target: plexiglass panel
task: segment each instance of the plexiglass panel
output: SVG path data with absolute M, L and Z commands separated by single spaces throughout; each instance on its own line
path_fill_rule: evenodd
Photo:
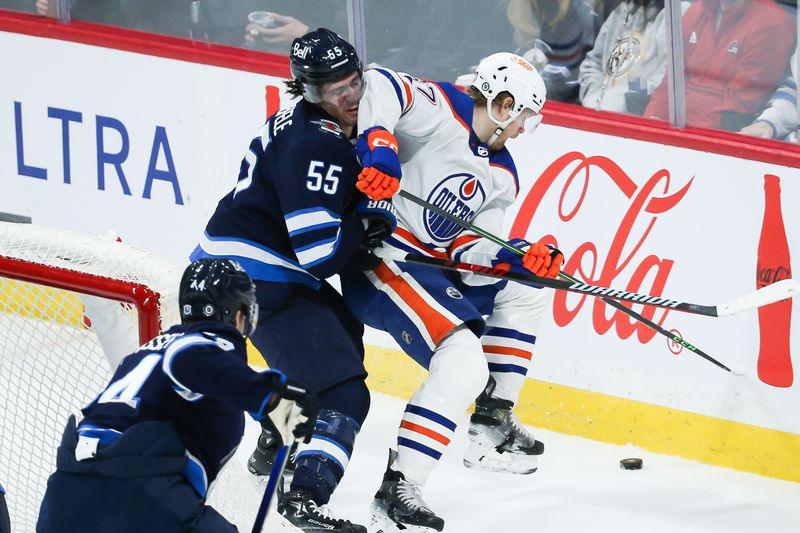
M 783 109 L 780 120 L 785 119 L 784 112 L 792 114 L 791 121 L 796 123 L 796 91 L 789 67 L 790 58 L 793 54 L 796 29 L 796 6 L 794 1 L 762 0 L 695 0 L 685 11 L 682 18 L 682 40 L 685 68 L 685 94 L 680 95 L 685 102 L 687 124 L 735 132 L 742 132 L 767 137 L 783 137 L 788 132 L 783 127 L 780 132 L 774 122 L 778 117 L 769 112 L 764 119 L 761 114 L 774 105 Z M 645 116 L 669 120 L 667 83 L 663 82 L 656 89 L 645 111 Z

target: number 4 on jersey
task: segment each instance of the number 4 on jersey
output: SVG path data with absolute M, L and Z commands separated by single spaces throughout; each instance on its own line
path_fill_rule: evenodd
M 161 361 L 161 355 L 157 354 L 145 356 L 140 363 L 124 376 L 110 384 L 106 390 L 99 396 L 97 403 L 119 402 L 124 403 L 134 409 L 138 407 L 139 399 L 137 396 L 144 383 L 150 375 L 155 367 Z

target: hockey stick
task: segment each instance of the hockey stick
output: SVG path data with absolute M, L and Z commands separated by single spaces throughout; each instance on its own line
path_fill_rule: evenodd
M 283 475 L 289 456 L 292 444 L 291 442 L 280 447 L 276 455 L 274 463 L 270 473 L 266 488 L 260 504 L 252 530 L 252 533 L 262 533 L 262 529 L 272 502 L 274 500 L 278 485 Z
M 579 290 L 573 290 L 569 282 L 540 277 L 533 275 L 526 275 L 485 266 L 442 259 L 383 248 L 378 248 L 373 251 L 377 256 L 386 259 L 454 271 L 461 272 L 467 272 L 503 280 L 511 280 L 527 285 L 538 287 L 546 286 L 551 288 L 565 290 L 573 292 L 584 292 Z M 732 369 L 674 333 L 668 331 L 649 319 L 639 315 L 638 320 L 675 342 L 717 366 L 736 375 L 743 375 L 742 371 L 738 369 Z M 598 295 L 589 293 L 592 297 Z M 616 304 L 616 300 L 609 300 Z M 544 282 L 539 280 L 549 280 Z
M 582 293 L 597 297 L 638 320 L 645 318 L 615 301 L 619 300 L 677 310 L 689 313 L 715 317 L 731 315 L 746 310 L 759 307 L 792 297 L 800 291 L 800 283 L 791 279 L 783 280 L 758 290 L 728 303 L 715 306 L 711 306 L 688 303 L 662 297 L 636 293 L 587 284 L 562 272 L 560 276 L 565 280 L 559 280 L 523 274 L 508 272 L 505 278 L 556 289 Z M 400 190 L 399 195 L 481 236 L 522 257 L 525 252 L 515 247 L 504 240 L 407 192 Z M 506 271 L 478 265 L 472 265 L 451 261 L 467 270 L 484 274 L 497 270 L 502 274 Z
M 792 297 L 800 291 L 800 283 L 794 280 L 784 280 L 758 290 L 731 302 L 717 306 L 705 306 L 645 295 L 585 284 L 563 272 L 559 275 L 567 281 L 523 275 L 482 266 L 448 261 L 453 267 L 460 266 L 462 270 L 486 275 L 493 270 L 501 279 L 526 278 L 514 280 L 524 283 L 588 294 L 596 297 L 615 308 L 650 327 L 684 347 L 726 370 L 730 369 L 680 337 L 666 330 L 638 313 L 614 300 L 615 299 L 650 305 L 710 316 L 725 316 Z M 524 255 L 524 252 L 486 231 L 405 191 L 401 190 L 398 194 L 402 197 L 435 213 L 519 255 Z M 421 256 L 425 261 L 430 258 Z M 445 268 L 440 263 L 439 268 Z

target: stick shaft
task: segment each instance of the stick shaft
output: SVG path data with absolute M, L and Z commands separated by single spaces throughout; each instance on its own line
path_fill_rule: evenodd
M 601 297 L 602 301 L 654 330 L 658 333 L 666 337 L 717 366 L 729 372 L 730 368 L 683 339 L 678 335 L 667 330 L 621 303 L 609 297 Z M 524 255 L 523 251 L 511 245 L 506 241 L 484 230 L 405 191 L 401 190 L 398 194 L 402 197 L 423 207 L 447 219 L 460 225 L 464 228 L 477 234 L 519 255 Z M 689 313 L 691 309 L 713 316 L 717 316 L 716 309 L 694 306 L 686 309 Z M 577 279 L 561 271 L 560 277 L 575 285 L 580 283 Z M 648 304 L 655 305 L 651 297 L 647 296 Z
M 272 468 L 269 477 L 265 491 L 260 504 L 252 530 L 252 533 L 262 533 L 263 526 L 267 516 L 269 509 L 274 498 L 288 460 L 291 444 L 280 447 L 278 451 Z
M 390 259 L 436 268 L 461 272 L 470 272 L 500 279 L 510 279 L 528 285 L 541 286 L 535 279 L 540 279 L 535 276 L 530 276 L 531 279 L 519 279 L 515 273 L 490 269 L 489 270 L 498 272 L 485 272 L 486 267 L 465 263 L 461 263 L 413 254 L 401 254 Z M 620 304 L 623 311 L 633 313 L 635 318 L 669 339 L 726 371 L 732 371 L 729 367 L 717 360 L 700 349 L 682 338 L 678 335 L 667 330 L 645 317 Z M 389 258 L 389 254 L 378 253 L 378 255 Z M 618 302 L 612 300 L 615 304 Z
M 489 276 L 536 284 L 541 286 L 585 294 L 596 297 L 634 318 L 641 321 L 644 317 L 614 300 L 619 300 L 677 310 L 689 313 L 718 317 L 716 307 L 681 302 L 666 298 L 619 290 L 584 283 L 564 273 L 560 273 L 564 280 L 560 280 L 516 273 L 490 267 L 449 261 L 463 269 Z M 521 256 L 524 252 L 498 237 L 405 191 L 401 190 L 398 194 L 402 197 L 448 219 L 464 228 L 477 234 Z

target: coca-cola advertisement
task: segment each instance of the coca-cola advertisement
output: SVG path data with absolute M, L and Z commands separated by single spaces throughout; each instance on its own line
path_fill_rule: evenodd
M 772 282 L 791 277 L 791 245 L 798 221 L 780 198 L 800 198 L 800 177 L 796 171 L 755 162 L 547 126 L 513 144 L 522 188 L 513 213 L 505 220 L 511 236 L 546 240 L 563 251 L 567 258 L 563 271 L 590 284 L 709 305 L 725 303 Z M 769 423 L 787 431 L 800 431 L 787 406 L 800 398 L 792 373 L 792 353 L 798 352 L 798 337 L 791 324 L 797 322 L 797 308 L 788 300 L 728 317 L 708 318 L 639 304 L 625 305 L 731 368 L 742 369 L 742 377 L 721 369 L 648 326 L 592 296 L 555 291 L 552 311 L 539 337 L 538 348 L 529 377 L 702 414 L 762 424 L 766 405 L 773 414 Z

